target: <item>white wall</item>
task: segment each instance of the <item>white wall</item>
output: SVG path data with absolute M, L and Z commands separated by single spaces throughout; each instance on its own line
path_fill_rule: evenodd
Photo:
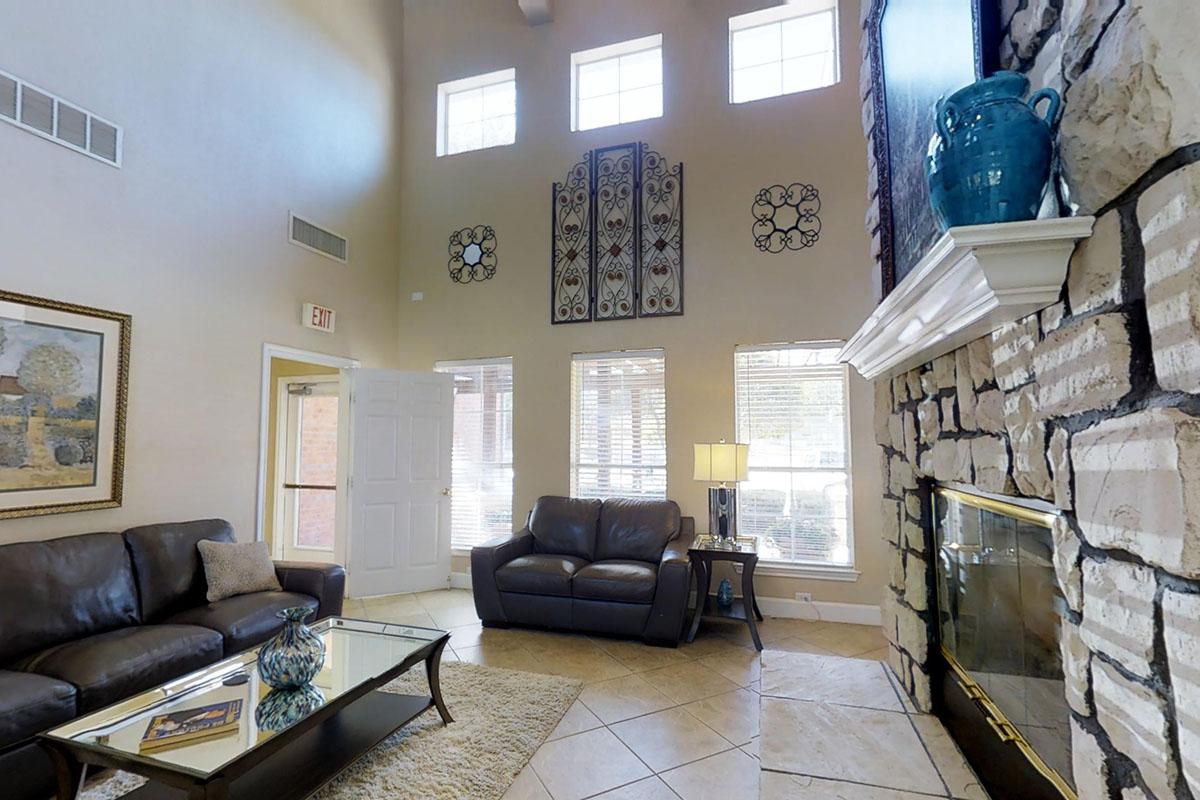
M 401 223 L 400 360 L 406 368 L 428 369 L 435 360 L 506 355 L 514 356 L 516 492 L 514 514 L 518 525 L 538 495 L 569 492 L 569 363 L 572 352 L 665 347 L 668 408 L 668 494 L 706 527 L 706 487 L 692 480 L 692 443 L 733 436 L 733 351 L 734 345 L 849 337 L 874 305 L 868 239 L 864 231 L 866 167 L 858 101 L 858 7 L 846 1 L 841 20 L 842 81 L 827 89 L 735 106 L 727 102 L 727 20 L 730 15 L 772 5 L 764 0 L 557 0 L 553 23 L 530 28 L 514 3 L 501 0 L 407 0 L 403 60 L 403 201 Z M 589 148 L 641 139 L 685 166 L 686 314 L 680 318 L 551 326 L 549 322 L 550 189 Z M 664 35 L 665 117 L 581 134 L 569 132 L 570 52 L 660 32 Z M 855 377 L 851 385 L 857 563 L 863 574 L 855 584 L 773 579 L 760 580 L 759 593 L 790 598 L 795 591 L 811 591 L 817 599 L 877 604 L 886 576 L 879 526 L 879 474 L 872 434 L 870 386 Z M 435 95 L 437 83 L 514 66 L 518 84 L 518 130 L 516 146 L 435 158 Z M 822 197 L 820 242 L 810 250 L 771 256 L 754 249 L 750 208 L 757 189 L 794 180 L 816 184 Z M 453 229 L 487 223 L 498 231 L 498 276 L 484 284 L 454 285 L 447 274 L 447 239 Z M 409 302 L 414 291 L 425 292 L 423 302 Z
M 267 0 L 0 0 L 5 29 L 0 67 L 125 127 L 124 168 L 115 169 L 3 123 L 0 128 L 0 288 L 126 312 L 134 316 L 124 506 L 114 510 L 0 521 L 0 543 L 204 515 L 230 518 L 243 540 L 252 536 L 255 499 L 261 350 L 264 341 L 359 358 L 368 366 L 391 366 L 397 350 L 395 263 L 399 194 L 395 125 L 400 5 L 382 0 L 338 2 Z M 286 243 L 288 209 L 300 210 L 351 239 L 351 264 L 346 267 Z M 299 327 L 300 304 L 309 299 L 338 309 L 338 333 L 326 336 Z

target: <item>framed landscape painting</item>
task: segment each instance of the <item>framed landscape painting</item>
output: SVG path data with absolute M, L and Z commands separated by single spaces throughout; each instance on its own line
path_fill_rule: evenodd
M 115 507 L 121 504 L 131 318 L 124 314 L 0 291 L 0 519 Z

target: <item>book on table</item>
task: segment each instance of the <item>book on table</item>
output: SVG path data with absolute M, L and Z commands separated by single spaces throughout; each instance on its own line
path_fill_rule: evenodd
M 244 701 L 237 699 L 186 710 L 181 710 L 155 716 L 150 721 L 139 747 L 140 752 L 145 753 L 188 744 L 192 744 L 231 734 L 239 730 Z

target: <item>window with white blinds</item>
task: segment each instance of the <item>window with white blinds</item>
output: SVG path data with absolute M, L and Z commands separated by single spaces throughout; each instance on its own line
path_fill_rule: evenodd
M 513 466 L 513 369 L 511 357 L 475 361 L 437 362 L 435 370 L 454 375 L 454 401 L 451 518 L 451 547 L 457 549 L 468 549 L 489 539 L 512 534 Z
M 603 498 L 616 497 L 666 498 L 666 425 L 665 360 L 663 350 L 577 355 L 573 357 L 571 387 L 571 494 L 575 497 Z
M 840 347 L 833 342 L 736 348 L 735 354 L 735 391 L 737 442 L 749 443 L 749 480 L 739 484 L 738 532 L 759 536 L 762 557 L 768 561 L 848 566 L 853 563 L 850 509 L 850 469 L 847 391 L 847 368 L 836 361 Z

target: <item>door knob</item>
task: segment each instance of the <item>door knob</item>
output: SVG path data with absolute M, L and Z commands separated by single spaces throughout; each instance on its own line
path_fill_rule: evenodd
M 449 488 L 443 488 L 441 492 L 442 495 L 447 497 L 451 496 L 452 492 L 453 491 Z

